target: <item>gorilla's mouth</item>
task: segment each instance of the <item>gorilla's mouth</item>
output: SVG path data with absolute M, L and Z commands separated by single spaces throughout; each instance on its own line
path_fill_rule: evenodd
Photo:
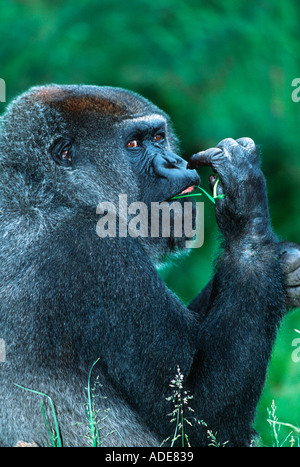
M 167 202 L 174 201 L 172 200 L 180 199 L 180 197 L 185 196 L 187 195 L 192 196 L 191 194 L 194 190 L 197 187 L 194 185 L 189 185 L 189 186 L 183 189 L 182 191 L 178 192 L 175 194 L 166 199 Z
M 189 186 L 189 187 L 180 192 L 179 195 L 183 195 L 188 194 L 192 192 L 194 190 L 195 186 Z

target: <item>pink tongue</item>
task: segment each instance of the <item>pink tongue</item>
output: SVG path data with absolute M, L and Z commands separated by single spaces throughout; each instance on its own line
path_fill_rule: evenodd
M 181 192 L 180 194 L 182 195 L 187 194 L 193 191 L 194 190 L 194 186 L 191 186 Z

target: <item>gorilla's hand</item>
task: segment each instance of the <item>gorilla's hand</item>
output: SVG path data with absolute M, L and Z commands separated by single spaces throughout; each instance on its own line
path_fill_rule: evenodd
M 286 301 L 287 307 L 300 307 L 300 245 L 298 244 L 287 242 L 279 242 L 279 255 L 286 278 Z
M 189 162 L 189 168 L 196 168 L 200 166 L 210 166 L 217 176 L 210 176 L 210 183 L 212 190 L 219 176 L 220 181 L 217 187 L 217 195 L 224 194 L 224 198 L 216 199 L 216 214 L 219 227 L 227 242 L 251 237 L 258 240 L 271 234 L 271 230 L 268 209 L 265 180 L 261 170 L 257 151 L 253 140 L 249 138 L 243 138 L 236 140 L 229 138 L 223 140 L 214 148 L 193 155 Z

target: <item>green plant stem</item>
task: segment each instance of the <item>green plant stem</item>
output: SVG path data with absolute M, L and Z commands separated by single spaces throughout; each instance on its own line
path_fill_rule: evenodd
M 28 388 L 27 388 L 15 383 L 15 387 L 16 386 L 24 390 L 41 396 L 47 398 L 50 404 L 51 409 L 53 418 L 56 436 L 56 446 L 58 447 L 62 447 L 62 441 L 60 436 L 59 427 L 55 411 L 54 405 L 50 396 L 44 393 Z M 44 415 L 45 417 L 45 412 Z
M 93 447 L 101 446 L 100 445 L 99 431 L 97 429 L 97 422 L 93 413 L 91 395 L 90 383 L 92 371 L 94 367 L 97 363 L 99 361 L 99 357 L 93 364 L 90 370 L 88 378 L 88 386 L 87 390 L 88 394 L 88 417 L 91 435 L 92 439 L 92 443 Z
M 271 424 L 275 424 L 285 426 L 291 428 L 294 432 L 299 433 L 300 433 L 300 428 L 297 427 L 289 423 L 281 422 L 268 419 L 267 421 Z
M 171 443 L 171 447 L 173 447 L 175 442 L 177 438 L 177 434 L 179 423 L 179 411 L 178 409 L 177 415 L 177 419 L 176 424 L 175 431 L 172 442 Z
M 197 193 L 193 194 L 194 193 L 183 195 L 178 195 L 171 198 L 171 200 L 184 198 L 189 197 L 197 197 L 202 196 L 202 193 L 203 193 L 207 196 L 210 201 L 214 204 L 216 199 L 224 199 L 225 195 L 224 194 L 220 195 L 217 195 L 217 187 L 220 180 L 218 178 L 214 186 L 213 195 L 212 197 L 206 190 L 199 186 L 194 187 L 196 188 L 202 191 L 203 192 L 201 193 Z
M 182 422 L 181 420 L 182 426 L 182 447 L 185 447 L 185 442 L 184 427 L 184 422 L 183 411 L 183 407 L 181 410 L 181 416 Z

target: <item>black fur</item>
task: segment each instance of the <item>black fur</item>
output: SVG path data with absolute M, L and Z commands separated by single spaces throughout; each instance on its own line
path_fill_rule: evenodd
M 249 446 L 254 436 L 252 426 L 277 328 L 285 311 L 283 279 L 280 262 L 276 259 L 277 243 L 270 227 L 265 184 L 254 149 L 247 144 L 226 140 L 219 145 L 224 150 L 209 161 L 221 177 L 220 189 L 227 197 L 217 201 L 217 219 L 224 238 L 224 249 L 218 261 L 214 278 L 187 309 L 165 285 L 152 265 L 165 251 L 180 247 L 167 239 L 99 238 L 96 234 L 96 205 L 105 199 L 117 203 L 119 192 L 128 194 L 129 201 L 167 199 L 198 180 L 195 172 L 188 170 L 178 157 L 178 176 L 164 170 L 174 170 L 176 142 L 168 117 L 146 99 L 127 91 L 106 87 L 52 85 L 33 89 L 16 99 L 8 108 L 2 123 L 0 142 L 0 237 L 0 338 L 6 342 L 6 363 L 0 363 L 0 442 L 4 446 L 14 445 L 21 440 L 46 445 L 49 441 L 38 396 L 16 387 L 14 383 L 48 394 L 54 401 L 64 446 L 79 446 L 87 443 L 86 390 L 89 370 L 96 359 L 101 358 L 93 370 L 101 385 L 97 399 L 98 417 L 103 417 L 105 409 L 110 408 L 101 433 L 104 446 L 157 446 L 175 431 L 168 415 L 172 410 L 170 382 L 176 374 L 178 365 L 184 377 L 184 387 L 193 398 L 189 403 L 195 412 L 185 412 L 192 424 L 184 426 L 192 446 L 208 445 L 207 429 L 217 434 L 217 440 L 232 446 Z M 166 150 L 162 147 L 142 151 L 134 158 L 125 146 L 127 127 L 135 118 L 159 115 L 166 121 Z M 62 150 L 61 141 L 68 142 L 72 156 L 61 165 Z M 166 163 L 151 164 L 155 157 L 169 158 Z

